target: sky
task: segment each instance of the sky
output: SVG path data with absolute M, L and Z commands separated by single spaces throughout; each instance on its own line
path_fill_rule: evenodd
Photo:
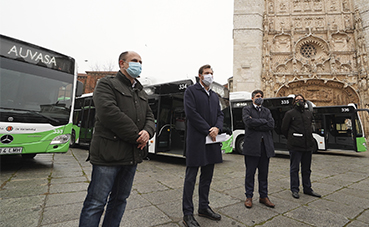
M 118 63 L 118 57 L 121 52 L 128 50 L 136 51 L 141 56 L 143 61 L 141 79 L 154 84 L 196 77 L 200 67 L 205 64 L 210 64 L 214 71 L 214 80 L 222 84 L 226 84 L 228 78 L 232 77 L 233 69 L 233 41 L 232 37 L 233 25 L 233 1 L 227 0 L 108 0 L 101 1 L 93 0 L 65 0 L 61 1 L 41 0 L 0 0 L 0 33 L 5 35 L 44 47 L 72 57 L 76 60 L 79 73 L 97 70 L 119 70 Z

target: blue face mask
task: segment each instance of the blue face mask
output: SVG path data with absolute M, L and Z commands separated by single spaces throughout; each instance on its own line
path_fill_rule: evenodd
M 264 98 L 259 97 L 261 98 L 258 98 L 254 100 L 255 104 L 259 106 L 260 105 L 262 105 L 264 100 L 262 99 Z
M 142 65 L 138 62 L 129 62 L 129 68 L 127 69 L 126 70 L 129 75 L 133 78 L 137 78 L 141 73 L 142 69 Z

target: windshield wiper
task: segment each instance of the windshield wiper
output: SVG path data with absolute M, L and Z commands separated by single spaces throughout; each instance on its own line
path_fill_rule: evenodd
M 43 114 L 36 111 L 28 110 L 29 113 L 32 113 L 43 117 L 49 120 L 53 121 L 57 123 L 61 122 L 60 121 L 56 119 Z
M 11 108 L 0 107 L 0 109 L 10 110 L 19 111 L 23 111 L 27 113 L 32 113 L 32 114 L 40 116 L 54 122 L 59 123 L 60 121 L 56 119 L 43 114 L 36 111 L 23 109 Z

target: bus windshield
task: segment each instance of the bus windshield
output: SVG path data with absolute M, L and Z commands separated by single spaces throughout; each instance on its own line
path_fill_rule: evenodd
M 73 75 L 57 71 L 53 72 L 53 76 L 49 76 L 48 69 L 39 67 L 22 62 L 14 61 L 7 59 L 3 59 L 0 71 L 0 95 L 1 121 L 5 121 L 10 115 L 14 118 L 13 122 L 26 123 L 49 123 L 54 126 L 63 125 L 68 123 L 71 109 L 73 90 Z M 54 74 L 61 74 L 61 76 L 57 76 Z

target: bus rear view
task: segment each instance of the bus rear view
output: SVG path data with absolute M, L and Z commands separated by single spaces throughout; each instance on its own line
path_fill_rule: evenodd
M 76 86 L 75 59 L 38 46 L 5 36 L 0 35 L 1 56 L 0 61 L 0 154 L 4 155 L 21 154 L 25 157 L 33 157 L 38 153 L 46 153 L 67 152 L 69 147 L 69 142 L 72 124 L 72 110 L 74 101 Z

